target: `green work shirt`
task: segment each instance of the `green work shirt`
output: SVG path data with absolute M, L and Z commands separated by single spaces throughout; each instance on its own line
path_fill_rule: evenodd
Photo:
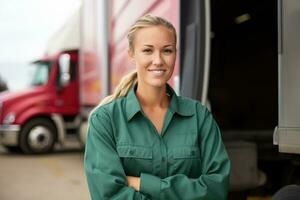
M 168 93 L 172 98 L 166 113 L 161 134 L 158 133 L 154 126 L 142 110 L 135 94 L 135 86 L 131 89 L 127 96 L 113 101 L 94 110 L 90 117 L 89 122 L 85 156 L 85 169 L 90 195 L 93 200 L 115 199 L 126 200 L 136 199 L 171 200 L 197 200 L 221 200 L 226 199 L 229 182 L 230 162 L 222 141 L 219 129 L 215 121 L 209 111 L 197 101 L 176 95 L 174 91 L 168 86 Z M 140 176 L 140 192 L 135 191 L 134 188 L 128 186 L 126 176 Z

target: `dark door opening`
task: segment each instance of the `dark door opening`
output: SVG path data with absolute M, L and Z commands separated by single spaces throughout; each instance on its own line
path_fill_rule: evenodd
M 210 103 L 212 112 L 220 127 L 224 141 L 233 141 L 244 140 L 256 143 L 257 147 L 258 168 L 264 171 L 267 176 L 267 181 L 264 186 L 264 191 L 268 194 L 272 194 L 282 186 L 284 177 L 280 175 L 285 169 L 286 163 L 289 163 L 288 158 L 278 153 L 277 146 L 273 146 L 273 132 L 278 123 L 278 71 L 277 48 L 277 1 L 261 0 L 211 0 L 211 21 L 212 29 L 210 76 L 208 95 L 208 99 Z
M 211 0 L 211 7 L 212 30 L 211 51 L 211 60 L 210 77 L 208 98 L 211 104 L 212 112 L 217 120 L 219 125 L 222 130 L 271 130 L 273 131 L 278 122 L 278 100 L 277 87 L 278 83 L 277 44 L 277 2 L 265 0 L 233 0 L 229 1 L 221 0 Z

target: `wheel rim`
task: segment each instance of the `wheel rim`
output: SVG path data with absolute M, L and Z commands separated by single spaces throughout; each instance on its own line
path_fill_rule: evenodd
M 52 134 L 50 130 L 43 126 L 37 126 L 32 129 L 31 130 L 28 135 L 28 142 L 31 148 L 35 150 L 41 150 L 46 148 L 50 146 L 52 142 L 53 138 L 52 139 Z

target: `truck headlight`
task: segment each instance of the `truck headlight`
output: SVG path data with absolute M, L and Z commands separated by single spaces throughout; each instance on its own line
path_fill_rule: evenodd
M 9 113 L 4 117 L 3 122 L 3 124 L 12 124 L 15 120 L 15 114 L 13 113 Z

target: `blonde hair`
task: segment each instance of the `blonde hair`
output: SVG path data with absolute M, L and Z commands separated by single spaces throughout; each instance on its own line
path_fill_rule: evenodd
M 126 96 L 129 91 L 137 82 L 137 72 L 135 71 L 128 74 L 122 78 L 119 84 L 116 88 L 113 94 L 106 97 L 100 102 L 99 106 L 109 103 L 114 100 L 118 98 Z
M 137 31 L 143 28 L 145 28 L 151 26 L 163 26 L 170 30 L 174 35 L 175 41 L 175 45 L 176 43 L 176 30 L 172 24 L 168 21 L 165 19 L 161 17 L 149 15 L 145 15 L 137 20 L 131 27 L 127 35 L 128 42 L 129 44 L 129 48 L 130 50 L 134 50 L 133 46 L 135 36 Z
M 174 35 L 175 41 L 175 45 L 176 43 L 176 30 L 172 24 L 168 21 L 165 19 L 161 17 L 149 15 L 145 15 L 137 20 L 131 27 L 129 30 L 127 35 L 129 50 L 132 51 L 134 50 L 133 45 L 134 47 L 134 41 L 136 33 L 140 29 L 152 26 L 163 26 L 170 30 Z M 138 72 L 134 71 L 123 77 L 119 84 L 116 88 L 113 94 L 106 97 L 100 102 L 99 106 L 109 103 L 114 100 L 118 98 L 126 96 L 131 88 L 137 83 L 137 73 Z

